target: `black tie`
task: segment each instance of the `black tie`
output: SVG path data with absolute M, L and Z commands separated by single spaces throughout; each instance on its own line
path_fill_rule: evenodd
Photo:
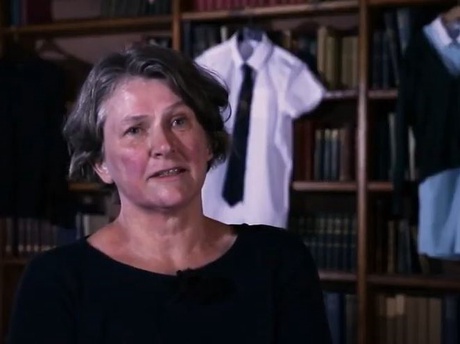
M 253 85 L 252 70 L 250 66 L 245 64 L 242 66 L 243 72 L 243 80 L 240 91 L 238 104 L 232 138 L 232 147 L 229 159 L 227 172 L 224 183 L 223 194 L 224 199 L 232 206 L 239 202 L 243 199 L 244 191 L 244 182 L 246 163 L 247 144 L 249 131 L 250 119 L 250 111 L 252 99 Z

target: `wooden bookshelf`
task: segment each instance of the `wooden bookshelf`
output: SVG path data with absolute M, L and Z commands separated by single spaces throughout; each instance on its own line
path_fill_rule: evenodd
M 335 101 L 352 100 L 356 100 L 358 96 L 358 94 L 357 90 L 337 90 L 333 91 L 327 91 L 323 98 L 323 101 Z
M 14 266 L 18 267 L 25 266 L 28 262 L 30 260 L 23 258 L 8 258 L 2 260 L 1 265 L 5 267 L 14 267 Z
M 393 186 L 391 182 L 376 182 L 372 181 L 368 183 L 368 190 L 372 192 L 392 192 L 393 190 Z
M 368 0 L 369 7 L 370 6 L 408 6 L 436 4 L 441 4 L 444 2 L 441 0 Z
M 390 89 L 386 90 L 369 90 L 368 95 L 369 99 L 376 100 L 396 100 L 398 93 L 396 89 Z
M 172 16 L 150 16 L 146 17 L 124 18 L 90 19 L 88 20 L 62 21 L 46 24 L 23 26 L 5 28 L 0 31 L 1 35 L 10 36 L 74 36 L 91 34 L 117 33 L 128 31 L 156 30 L 155 35 L 171 36 L 171 31 L 163 28 L 170 26 L 172 21 Z
M 272 19 L 281 19 L 286 22 L 289 17 L 299 21 L 303 18 L 312 19 L 345 15 L 358 18 L 357 26 L 359 43 L 358 64 L 359 85 L 356 90 L 328 91 L 323 99 L 333 107 L 352 108 L 357 123 L 356 152 L 356 181 L 294 181 L 290 188 L 296 192 L 307 192 L 328 193 L 327 197 L 335 197 L 334 193 L 348 193 L 356 195 L 358 237 L 357 246 L 357 273 L 349 273 L 333 271 L 320 271 L 321 281 L 325 283 L 352 285 L 357 292 L 357 344 L 372 344 L 372 332 L 375 326 L 375 310 L 372 306 L 374 290 L 411 290 L 443 292 L 448 291 L 460 291 L 460 279 L 455 279 L 437 276 L 399 275 L 388 275 L 374 274 L 369 262 L 373 257 L 376 247 L 372 246 L 370 227 L 371 199 L 378 193 L 391 193 L 393 189 L 391 182 L 383 182 L 371 180 L 366 167 L 372 153 L 369 148 L 369 126 L 373 117 L 369 113 L 369 103 L 376 101 L 384 101 L 386 106 L 397 99 L 397 89 L 370 89 L 369 77 L 371 54 L 370 50 L 372 13 L 377 12 L 384 7 L 431 5 L 445 3 L 453 4 L 453 1 L 433 0 L 344 0 L 313 2 L 307 2 L 300 4 L 242 8 L 234 10 L 199 12 L 182 11 L 190 0 L 172 0 L 172 15 L 131 18 L 116 18 L 63 21 L 46 24 L 15 27 L 0 27 L 0 38 L 14 38 L 18 42 L 42 37 L 75 36 L 101 34 L 122 34 L 126 32 L 147 31 L 155 35 L 171 37 L 175 50 L 180 48 L 182 26 L 185 21 L 200 22 L 232 23 L 239 24 L 252 20 L 268 21 Z M 8 283 L 3 277 L 3 270 L 8 267 L 21 269 L 29 259 L 0 257 L 0 289 L 5 290 Z M 100 192 L 104 189 L 98 184 L 78 183 L 69 183 L 69 189 L 74 192 Z M 4 317 L 0 322 L 0 338 L 4 338 Z M 0 306 L 6 304 L 3 294 L 0 298 Z M 6 315 L 8 310 L 2 308 L 0 314 Z
M 261 7 L 249 7 L 232 10 L 227 10 L 203 12 L 185 12 L 180 15 L 183 20 L 196 21 L 204 21 L 231 20 L 241 18 L 256 18 L 271 17 L 296 16 L 312 14 L 318 14 L 328 12 L 346 11 L 357 10 L 358 8 L 358 0 L 343 0 L 341 1 L 334 1 L 311 3 L 288 5 L 281 5 Z
M 338 100 L 336 101 L 349 100 L 358 100 L 358 90 L 335 90 L 333 91 L 327 91 L 323 99 L 325 101 L 333 101 Z M 396 89 L 390 89 L 386 90 L 368 90 L 368 98 L 372 100 L 396 100 L 398 93 Z
M 103 185 L 96 183 L 86 183 L 82 182 L 80 183 L 72 182 L 70 183 L 69 184 L 69 190 L 73 192 L 100 192 L 105 190 Z
M 311 181 L 293 181 L 292 186 L 293 190 L 297 191 L 320 192 L 349 192 L 356 191 L 356 182 L 333 182 Z
M 292 188 L 294 191 L 313 192 L 356 192 L 357 188 L 357 182 L 323 181 L 294 181 L 292 184 Z M 375 192 L 391 192 L 393 189 L 391 182 L 370 182 L 368 185 L 368 190 Z
M 368 276 L 368 281 L 371 286 L 382 288 L 400 288 L 415 289 L 429 291 L 434 291 L 434 290 L 442 292 L 449 291 L 460 291 L 460 277 L 454 278 L 455 277 L 450 278 L 448 277 L 435 275 L 431 276 L 417 275 L 406 276 L 402 275 L 381 275 L 373 274 Z
M 356 274 L 337 271 L 319 271 L 319 275 L 322 282 L 331 283 L 352 283 L 356 282 Z

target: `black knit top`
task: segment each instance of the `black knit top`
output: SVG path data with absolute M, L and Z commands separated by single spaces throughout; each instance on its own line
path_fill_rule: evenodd
M 45 343 L 112 343 L 221 343 L 242 343 L 323 344 L 331 342 L 316 267 L 305 245 L 296 237 L 284 231 L 264 226 L 235 225 L 238 236 L 232 247 L 220 258 L 198 269 L 181 271 L 175 276 L 152 273 L 115 261 L 93 247 L 84 238 L 70 245 L 60 247 L 37 256 L 28 266 L 19 287 L 10 328 L 8 344 Z

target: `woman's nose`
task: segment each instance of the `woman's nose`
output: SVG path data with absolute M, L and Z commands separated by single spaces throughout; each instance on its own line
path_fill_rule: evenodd
M 174 140 L 175 142 L 174 136 L 170 131 L 163 129 L 159 129 L 153 131 L 150 138 L 151 154 L 152 156 L 157 157 L 164 156 L 169 154 L 174 151 Z

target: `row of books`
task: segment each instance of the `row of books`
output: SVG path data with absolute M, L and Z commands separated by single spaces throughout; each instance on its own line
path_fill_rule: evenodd
M 370 138 L 370 147 L 371 151 L 370 158 L 371 164 L 370 177 L 374 180 L 391 180 L 395 166 L 399 147 L 396 146 L 396 125 L 395 121 L 396 111 L 390 111 L 385 113 L 377 114 L 376 118 L 372 122 L 370 126 L 371 135 Z M 418 174 L 415 159 L 415 139 L 412 127 L 407 129 L 407 143 L 408 161 L 405 173 L 405 179 L 408 181 L 414 181 L 418 179 Z
M 427 264 L 417 252 L 417 226 L 411 223 L 406 219 L 386 219 L 376 218 L 377 226 L 375 227 L 376 249 L 375 256 L 376 260 L 375 269 L 377 272 L 386 273 L 411 274 L 423 272 L 427 274 L 431 272 Z
M 402 294 L 391 295 L 379 294 L 376 298 L 377 328 L 374 344 L 404 344 L 408 343 L 427 344 L 457 344 L 460 340 L 460 299 L 458 295 L 447 295 L 440 297 L 433 297 L 417 296 Z
M 334 292 L 323 292 L 324 302 L 333 344 L 353 344 L 357 342 L 357 325 L 356 321 L 357 315 L 357 309 L 356 294 L 349 294 Z
M 84 193 L 75 194 L 75 199 L 73 204 L 75 211 L 69 213 L 68 224 L 57 225 L 41 219 L 29 218 L 6 218 L 0 219 L 0 232 L 3 237 L 3 244 L 4 256 L 7 258 L 29 258 L 41 252 L 46 251 L 55 247 L 71 243 L 83 237 L 90 235 L 116 217 L 119 209 L 113 202 L 110 194 Z
M 42 0 L 10 0 L 5 2 L 8 7 L 9 19 L 9 24 L 13 26 L 48 23 L 58 20 L 69 19 L 98 18 L 131 17 L 158 15 L 166 15 L 171 13 L 171 0 L 74 0 L 64 1 Z
M 4 244 L 4 256 L 7 258 L 29 258 L 41 252 L 46 251 L 55 247 L 70 243 L 83 237 L 91 234 L 109 222 L 108 214 L 99 214 L 77 213 L 74 227 L 61 227 L 42 220 L 30 218 L 8 218 L 0 220 Z
M 380 198 L 375 200 L 372 207 L 372 222 L 370 228 L 372 232 L 373 247 L 376 247 L 374 257 L 374 269 L 377 273 L 394 274 L 421 274 L 428 275 L 445 274 L 452 275 L 458 272 L 445 270 L 443 261 L 433 259 L 418 252 L 418 202 L 416 197 L 407 197 L 404 212 L 404 217 L 396 217 L 392 216 L 392 206 L 391 199 Z M 413 183 L 407 192 L 412 196 L 417 194 L 417 184 Z
M 334 121 L 305 120 L 305 123 L 297 123 L 295 129 L 295 150 L 297 159 L 294 163 L 296 178 L 302 180 L 329 181 L 351 181 L 355 179 L 356 148 L 356 126 L 352 120 L 345 123 L 339 118 L 335 124 Z M 377 181 L 392 181 L 397 155 L 395 119 L 396 113 L 392 111 L 385 111 L 381 113 L 376 113 L 369 126 L 370 138 L 369 179 Z M 407 129 L 407 143 L 408 161 L 404 178 L 408 181 L 417 181 L 418 175 L 415 158 L 415 140 L 412 127 Z
M 352 272 L 356 270 L 356 239 L 357 235 L 356 214 L 346 213 L 339 213 L 322 212 L 310 214 L 298 214 L 294 215 L 290 218 L 289 229 L 301 236 L 305 244 L 309 249 L 319 269 L 324 270 L 332 270 Z
M 319 124 L 314 130 L 314 138 L 313 147 L 309 148 L 313 151 L 313 180 L 320 181 L 349 181 L 354 179 L 354 164 L 355 156 L 354 152 L 355 146 L 355 127 L 351 122 L 340 127 L 323 127 Z
M 111 18 L 116 17 L 132 17 L 156 15 L 166 15 L 171 13 L 171 0 L 101 0 L 101 17 Z
M 317 70 L 325 86 L 330 90 L 347 89 L 356 89 L 358 85 L 358 35 L 355 33 L 351 33 L 344 31 L 339 31 L 327 26 L 322 25 L 317 29 L 316 36 L 312 38 L 317 41 L 317 51 L 313 52 L 315 61 L 316 59 Z

